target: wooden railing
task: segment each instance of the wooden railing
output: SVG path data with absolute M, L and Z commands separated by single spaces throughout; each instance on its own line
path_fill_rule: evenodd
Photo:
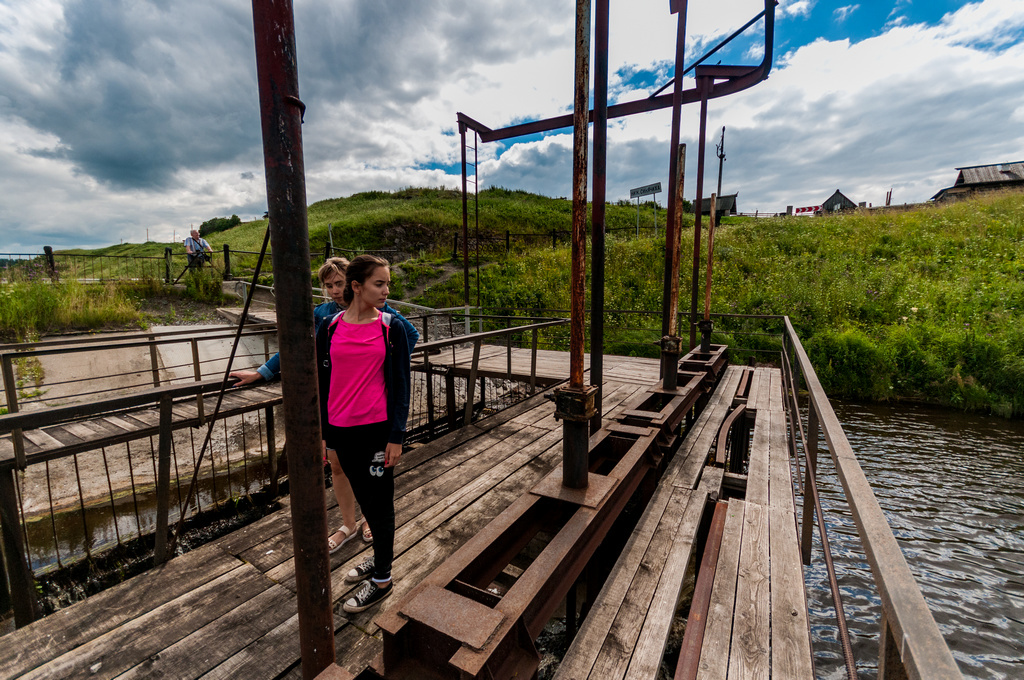
M 816 454 L 819 429 L 826 442 L 855 523 L 881 599 L 882 611 L 880 625 L 878 679 L 915 678 L 930 680 L 958 679 L 962 676 L 900 549 L 895 537 L 868 482 L 789 318 L 785 317 L 783 367 L 793 404 L 797 405 L 800 378 L 807 395 L 806 424 L 796 409 L 790 408 L 791 432 L 803 435 L 803 447 L 810 476 L 816 473 Z M 807 489 L 811 486 L 809 478 L 804 486 L 803 543 L 805 558 L 809 557 L 811 532 L 814 513 Z

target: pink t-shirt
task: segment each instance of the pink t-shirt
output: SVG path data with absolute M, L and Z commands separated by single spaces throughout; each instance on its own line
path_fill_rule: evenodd
M 383 367 L 385 352 L 383 330 L 379 312 L 377 321 L 365 324 L 352 324 L 344 321 L 344 311 L 335 321 L 335 330 L 330 345 L 331 381 L 328 403 L 328 422 L 335 427 L 347 427 L 377 423 L 387 420 L 386 390 Z

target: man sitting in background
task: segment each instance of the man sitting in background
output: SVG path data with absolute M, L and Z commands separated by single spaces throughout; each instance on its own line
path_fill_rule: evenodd
M 210 260 L 210 256 L 206 253 L 212 253 L 212 249 L 208 242 L 200 236 L 198 230 L 192 229 L 190 237 L 186 238 L 184 242 L 188 259 L 188 264 L 190 268 L 194 265 L 201 268 L 204 261 Z

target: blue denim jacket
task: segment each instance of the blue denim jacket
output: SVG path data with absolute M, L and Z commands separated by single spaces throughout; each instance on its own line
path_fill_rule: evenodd
M 410 355 L 419 338 L 419 333 L 407 319 L 389 305 L 385 304 L 382 311 L 390 314 L 404 327 L 408 348 Z M 319 332 L 321 324 L 342 310 L 342 307 L 332 300 L 330 300 L 314 308 L 314 336 Z M 273 356 L 263 365 L 256 370 L 266 381 L 270 381 L 280 376 L 280 357 L 279 353 Z

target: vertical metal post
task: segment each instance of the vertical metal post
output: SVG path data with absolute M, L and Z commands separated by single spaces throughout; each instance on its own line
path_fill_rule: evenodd
M 313 334 L 311 283 L 307 268 L 310 260 L 301 125 L 304 105 L 299 98 L 292 0 L 253 0 L 256 55 L 273 262 L 278 300 L 278 333 L 282 367 L 282 383 L 289 476 L 293 492 L 291 507 L 299 630 L 303 678 L 311 680 L 334 663 L 335 655 L 329 554 L 327 548 L 327 527 L 318 400 L 318 386 Z
M 160 383 L 159 370 L 159 363 L 157 347 L 157 340 L 156 335 L 152 334 L 147 335 L 147 339 L 149 346 L 149 350 L 151 365 L 151 372 L 154 387 L 159 387 Z
M 676 158 L 674 164 L 676 174 L 671 183 L 670 193 L 675 194 L 674 209 L 666 224 L 665 280 L 667 284 L 666 292 L 668 296 L 665 302 L 667 317 L 663 326 L 668 328 L 668 332 L 661 339 L 661 371 L 664 390 L 675 390 L 678 385 L 678 364 L 681 351 L 681 343 L 678 334 L 679 280 L 682 204 L 685 168 L 685 144 L 681 144 L 674 150 Z
M 0 532 L 3 538 L 3 553 L 6 557 L 7 572 L 10 583 L 15 625 L 20 628 L 37 619 L 39 615 L 33 575 L 29 565 L 27 551 L 23 543 L 16 498 L 15 469 L 2 469 L 0 473 Z
M 677 189 L 682 182 L 682 174 L 679 169 L 679 146 L 681 119 L 685 44 L 685 30 L 688 4 L 687 0 L 680 0 L 676 3 L 678 12 L 674 72 L 670 151 L 669 186 L 667 201 L 667 231 L 681 223 L 679 214 L 682 209 L 682 203 L 678 198 L 682 193 Z M 670 323 L 672 286 L 678 286 L 678 268 L 674 281 L 670 274 L 672 267 L 672 259 L 678 257 L 669 246 L 670 236 L 666 232 L 665 273 L 663 292 L 662 336 L 669 336 L 675 332 Z
M 804 486 L 804 490 L 802 506 L 802 530 L 801 545 L 803 562 L 806 566 L 811 564 L 813 526 L 814 522 L 815 506 L 812 496 L 812 488 L 811 479 L 816 477 L 816 473 L 818 438 L 819 422 L 817 412 L 812 404 L 808 409 L 808 427 L 806 437 L 806 456 L 808 464 L 805 474 L 807 482 Z
M 467 382 L 466 401 L 464 411 L 464 418 L 463 425 L 469 425 L 472 421 L 473 403 L 474 397 L 475 385 L 478 373 L 479 360 L 482 341 L 478 339 L 474 341 L 473 350 L 473 357 Z
M 587 488 L 589 473 L 589 421 L 594 417 L 593 398 L 594 389 L 584 385 L 584 334 L 585 236 L 586 220 L 588 121 L 589 115 L 589 73 L 591 0 L 577 0 L 576 7 L 574 121 L 573 146 L 573 198 L 571 248 L 572 260 L 570 280 L 571 289 L 570 310 L 570 378 L 568 387 L 556 390 L 556 418 L 563 419 L 563 449 L 562 482 L 568 488 Z
M 158 451 L 158 467 L 156 483 L 157 487 L 157 510 L 154 555 L 154 566 L 158 566 L 167 561 L 168 527 L 171 442 L 172 434 L 171 422 L 172 418 L 172 401 L 170 397 L 166 396 L 160 399 L 160 415 Z
M 265 407 L 265 416 L 270 482 L 270 486 L 269 490 L 271 498 L 275 498 L 278 493 L 278 481 L 280 464 L 276 449 L 276 439 L 274 409 L 273 405 Z
M 165 283 L 170 285 L 172 280 L 171 271 L 172 249 L 169 247 L 165 247 L 164 253 L 165 267 Z
M 602 400 L 604 333 L 606 197 L 607 157 L 609 0 L 597 0 L 595 15 L 594 113 L 592 234 L 591 239 L 591 318 L 590 381 L 597 389 L 595 396 L 595 413 L 590 422 L 590 433 L 600 430 L 602 422 Z
M 700 243 L 701 237 L 704 163 L 708 92 L 712 83 L 710 78 L 702 77 L 697 79 L 697 89 L 701 98 L 696 186 L 694 228 L 693 267 L 691 285 L 690 334 L 690 350 L 696 346 L 696 330 L 699 281 Z
M 423 357 L 426 380 L 427 410 L 428 430 L 430 437 L 433 438 L 435 434 L 435 420 L 434 395 L 431 366 L 428 353 L 424 353 Z
M 468 238 L 468 212 L 466 138 L 467 126 L 460 121 L 459 126 L 461 150 L 462 194 L 462 248 L 464 283 L 464 297 L 463 302 L 468 316 L 470 300 L 469 281 Z

